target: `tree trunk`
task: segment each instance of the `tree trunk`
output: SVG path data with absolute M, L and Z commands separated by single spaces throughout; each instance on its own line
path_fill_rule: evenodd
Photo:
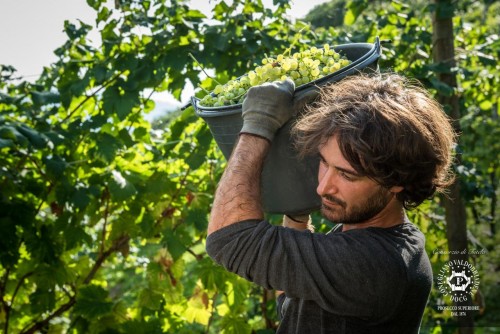
M 450 261 L 468 261 L 467 240 L 466 211 L 462 197 L 460 195 L 460 184 L 458 179 L 450 186 L 448 195 L 443 197 L 444 205 L 446 212 L 445 216 L 446 220 L 447 228 L 446 234 L 450 253 Z M 450 69 L 455 67 L 455 62 L 453 24 L 452 20 L 453 12 L 449 10 L 453 5 L 450 0 L 434 0 L 436 7 L 432 17 L 433 29 L 433 58 L 435 63 L 441 63 L 446 65 Z M 437 100 L 444 106 L 452 120 L 455 130 L 460 134 L 459 118 L 460 120 L 460 113 L 458 97 L 455 93 L 448 97 L 438 92 Z M 459 333 L 464 334 L 473 333 L 473 315 L 470 311 L 465 314 L 456 318 L 460 327 Z M 449 86 L 455 88 L 457 87 L 456 75 L 450 71 L 450 73 L 438 73 L 438 79 Z M 455 306 L 472 306 L 472 298 L 469 297 L 465 302 L 454 302 Z M 452 251 L 459 251 L 455 253 Z

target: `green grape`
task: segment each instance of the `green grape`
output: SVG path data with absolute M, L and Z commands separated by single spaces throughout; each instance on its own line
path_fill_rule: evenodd
M 319 68 L 315 67 L 317 68 L 312 69 L 311 72 L 310 72 L 313 77 L 317 77 L 319 76 L 321 72 L 320 72 Z
M 213 89 L 214 94 L 218 94 L 222 93 L 224 89 L 222 85 L 217 85 L 214 89 L 214 91 Z
M 296 86 L 304 85 L 312 81 L 335 72 L 341 68 L 349 65 L 352 62 L 333 50 L 327 43 L 322 48 L 312 47 L 304 51 L 286 55 L 284 54 L 279 54 L 274 57 L 266 57 L 262 59 L 261 64 L 257 66 L 246 74 L 237 79 L 231 80 L 223 85 L 217 85 L 211 93 L 202 98 L 199 102 L 200 105 L 206 107 L 216 107 L 232 105 L 242 103 L 249 88 L 267 82 L 289 78 L 294 81 Z
M 300 69 L 299 72 L 301 76 L 307 76 L 309 73 L 308 69 L 304 67 Z

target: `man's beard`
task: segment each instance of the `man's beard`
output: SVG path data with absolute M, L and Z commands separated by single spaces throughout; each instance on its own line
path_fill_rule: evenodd
M 369 197 L 362 203 L 357 202 L 357 203 L 347 208 L 347 203 L 335 197 L 328 195 L 321 196 L 330 202 L 336 203 L 336 206 L 327 206 L 322 202 L 321 213 L 327 219 L 338 224 L 359 224 L 365 222 L 376 215 L 384 209 L 391 199 L 391 195 L 386 188 L 381 187 L 376 193 Z

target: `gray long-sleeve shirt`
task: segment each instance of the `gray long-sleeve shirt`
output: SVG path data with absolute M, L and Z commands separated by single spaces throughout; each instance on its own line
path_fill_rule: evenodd
M 278 299 L 281 318 L 278 333 L 417 333 L 432 284 L 432 272 L 429 260 L 424 248 L 425 237 L 410 221 L 390 228 L 369 228 L 324 234 L 301 231 L 271 225 L 265 221 L 244 221 L 226 227 L 213 233 L 207 238 L 206 247 L 209 255 L 228 270 L 237 274 L 266 288 L 285 291 L 285 296 Z

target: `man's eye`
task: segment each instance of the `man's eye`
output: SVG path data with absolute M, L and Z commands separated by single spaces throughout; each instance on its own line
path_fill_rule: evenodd
M 355 179 L 349 174 L 344 173 L 346 172 L 339 172 L 340 175 L 345 179 L 349 181 L 353 181 Z

